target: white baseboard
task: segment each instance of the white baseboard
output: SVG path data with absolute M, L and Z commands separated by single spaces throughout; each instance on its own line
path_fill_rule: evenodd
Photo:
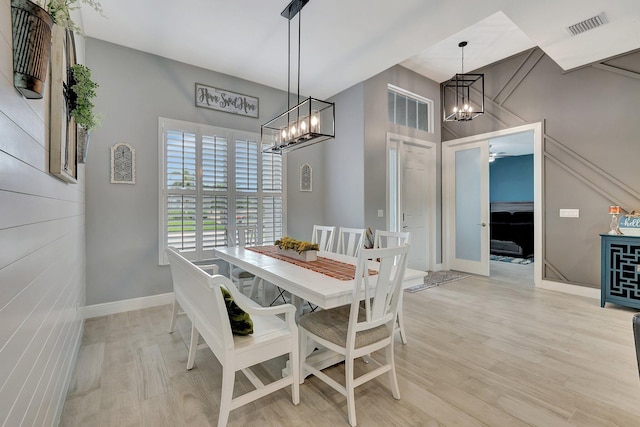
M 601 296 L 601 289 L 592 288 L 581 286 L 547 280 L 543 280 L 535 287 L 539 288 L 561 292 L 595 299 L 599 300 Z
M 174 292 L 132 299 L 99 304 L 82 307 L 82 313 L 84 319 L 108 315 L 130 311 L 173 303 L 174 297 Z
M 433 272 L 442 271 L 444 268 L 443 264 L 441 263 L 437 264 L 435 264 L 431 270 Z

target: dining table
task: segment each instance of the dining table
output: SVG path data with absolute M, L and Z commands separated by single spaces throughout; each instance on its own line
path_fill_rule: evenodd
M 294 297 L 325 309 L 333 308 L 351 303 L 353 292 L 355 268 L 357 258 L 331 252 L 317 252 L 318 261 L 304 262 L 278 254 L 276 246 L 259 246 L 247 247 L 235 246 L 233 247 L 218 247 L 214 249 L 215 256 L 254 275 L 258 278 L 267 281 L 288 292 Z M 423 283 L 428 272 L 407 268 L 405 272 L 403 283 L 403 289 Z M 373 275 L 378 264 L 372 261 L 369 267 Z
M 351 303 L 355 281 L 355 270 L 357 258 L 331 252 L 317 251 L 317 261 L 305 262 L 280 254 L 276 246 L 268 246 L 228 247 L 217 247 L 213 250 L 215 256 L 254 275 L 256 280 L 264 280 L 291 294 L 291 302 L 297 309 L 296 318 L 302 315 L 305 301 L 323 309 L 328 309 L 345 305 Z M 307 362 L 321 370 L 344 360 L 343 356 L 323 348 L 306 348 L 305 344 L 301 342 L 301 350 L 308 351 Z M 403 280 L 403 289 L 423 283 L 428 272 L 407 268 Z M 370 260 L 369 265 L 370 283 L 374 287 L 378 263 Z M 283 371 L 284 376 L 288 375 L 290 364 L 288 361 Z M 398 309 L 402 310 L 402 298 Z

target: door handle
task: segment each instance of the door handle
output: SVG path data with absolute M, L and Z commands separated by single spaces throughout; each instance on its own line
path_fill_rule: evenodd
M 409 227 L 405 225 L 404 227 L 403 225 L 403 229 L 406 228 L 407 228 Z
M 479 225 L 483 227 L 486 227 L 486 223 L 482 222 L 484 223 L 477 224 L 475 225 Z

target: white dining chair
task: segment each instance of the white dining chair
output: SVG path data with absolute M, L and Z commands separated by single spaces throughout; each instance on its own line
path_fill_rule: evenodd
M 411 236 L 410 232 L 393 232 L 380 230 L 376 230 L 374 236 L 374 248 L 396 247 L 405 244 L 410 244 L 411 240 Z M 403 292 L 401 295 L 397 319 L 397 329 L 399 332 L 403 344 L 407 344 L 407 337 L 403 317 Z
M 380 375 L 387 373 L 392 394 L 395 399 L 400 399 L 394 361 L 394 330 L 402 289 L 402 283 L 406 268 L 406 257 L 408 250 L 408 244 L 392 248 L 361 249 L 357 262 L 356 271 L 351 304 L 331 309 L 317 311 L 301 316 L 298 323 L 300 334 L 300 378 L 301 384 L 307 374 L 312 374 L 346 397 L 350 426 L 356 426 L 355 395 L 355 388 Z M 334 379 L 314 365 L 314 355 L 307 357 L 307 350 L 321 346 L 345 357 L 345 381 L 344 385 Z M 355 377 L 354 360 L 361 357 L 367 357 L 369 369 L 362 375 Z M 378 275 L 369 276 L 369 263 L 377 260 L 379 264 Z M 371 286 L 374 280 L 375 287 Z
M 238 246 L 242 247 L 249 246 L 255 246 L 257 243 L 257 225 L 250 225 L 246 226 L 227 227 L 228 245 L 231 246 Z M 241 292 L 245 293 L 245 288 L 250 289 L 249 294 L 251 294 L 254 283 L 259 280 L 253 274 L 231 264 L 229 264 L 229 277 Z
M 328 226 L 314 225 L 312 232 L 311 243 L 316 243 L 319 247 L 319 251 L 329 252 L 333 252 L 333 244 L 336 227 L 334 226 Z
M 354 257 L 357 257 L 360 249 L 364 247 L 364 240 L 366 232 L 366 229 L 340 227 L 338 233 L 338 240 L 336 252 L 339 254 L 343 254 Z

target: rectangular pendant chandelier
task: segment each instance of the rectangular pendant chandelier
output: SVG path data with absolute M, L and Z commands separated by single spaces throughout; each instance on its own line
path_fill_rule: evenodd
M 292 107 L 288 106 L 288 110 L 261 126 L 261 141 L 262 151 L 266 153 L 282 154 L 320 142 L 330 139 L 335 137 L 335 104 L 310 97 L 300 102 L 300 17 L 298 23 L 298 105 Z M 289 41 L 291 36 L 290 31 L 291 19 L 300 13 L 302 8 L 307 4 L 309 0 L 292 0 L 286 8 L 280 14 L 289 21 Z M 291 94 L 290 85 L 290 77 L 288 77 L 287 103 Z M 291 55 L 289 42 L 288 58 L 289 62 L 288 69 L 290 69 L 290 59 Z
M 457 74 L 451 79 L 442 84 L 442 94 L 441 94 L 443 113 L 443 121 L 469 121 L 478 116 L 484 114 L 484 74 L 464 73 L 464 48 L 468 45 L 468 41 L 462 41 L 458 45 L 461 49 L 461 73 Z
M 297 105 L 261 126 L 261 137 L 263 152 L 281 154 L 327 140 L 335 137 L 335 112 L 334 103 L 324 101 L 309 97 Z
M 443 121 L 469 121 L 478 116 L 484 114 L 484 74 L 456 74 L 453 78 L 442 84 Z

